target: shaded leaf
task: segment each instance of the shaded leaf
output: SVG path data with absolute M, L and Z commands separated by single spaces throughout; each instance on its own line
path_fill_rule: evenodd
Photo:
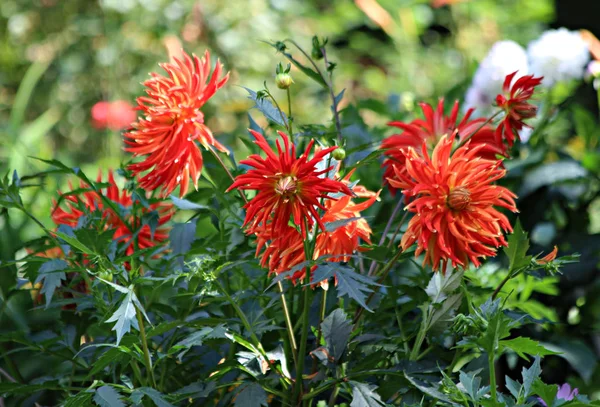
M 68 263 L 61 259 L 51 259 L 45 263 L 39 268 L 38 275 L 34 283 L 38 283 L 42 282 L 42 286 L 40 293 L 44 294 L 46 301 L 46 309 L 50 305 L 54 291 L 62 285 L 62 281 L 66 280 L 66 275 L 62 270 L 68 269 Z
M 172 403 L 167 402 L 164 398 L 165 396 L 161 393 L 153 388 L 147 387 L 142 387 L 134 390 L 130 397 L 133 402 L 137 404 L 140 404 L 144 396 L 149 397 L 154 403 L 158 407 L 174 407 Z
M 385 404 L 381 399 L 381 398 L 375 391 L 377 388 L 377 386 L 353 381 L 349 381 L 352 388 L 352 401 L 349 407 L 378 407 L 385 406 Z
M 249 94 L 248 98 L 255 102 L 254 108 L 257 108 L 268 120 L 277 124 L 286 128 L 288 119 L 284 112 L 279 111 L 270 101 L 265 98 L 257 98 L 257 93 L 249 88 L 243 87 Z
M 342 309 L 336 309 L 323 320 L 321 327 L 323 335 L 329 353 L 337 362 L 341 358 L 347 345 L 352 330 L 352 326 L 345 313 Z
M 92 400 L 101 407 L 125 407 L 125 404 L 121 401 L 121 396 L 114 388 L 110 386 L 104 385 L 97 389 Z
M 532 388 L 533 393 L 541 398 L 545 402 L 547 406 L 552 406 L 558 392 L 558 387 L 556 384 L 550 385 L 544 383 L 539 379 L 534 381 Z
M 187 253 L 190 250 L 191 246 L 195 239 L 196 227 L 196 220 L 186 223 L 178 223 L 173 226 L 169 234 L 169 244 L 172 251 L 173 255 L 179 255 Z
M 534 382 L 539 378 L 541 374 L 540 358 L 541 357 L 537 356 L 534 361 L 530 368 L 523 367 L 522 371 L 523 385 L 523 397 L 526 398 L 531 394 L 531 390 Z
M 503 251 L 509 260 L 509 273 L 521 267 L 529 265 L 531 261 L 531 256 L 527 256 L 527 251 L 529 248 L 529 240 L 527 234 L 523 229 L 519 220 L 516 221 L 512 235 L 508 235 L 508 246 L 503 248 Z
M 518 194 L 522 198 L 531 193 L 544 186 L 550 185 L 561 182 L 569 181 L 586 177 L 588 173 L 577 161 L 568 161 L 564 160 L 542 165 L 530 171 L 525 174 L 521 188 Z
M 248 383 L 241 386 L 241 389 L 235 398 L 234 407 L 255 407 L 268 406 L 267 399 L 267 394 L 263 388 L 257 383 Z

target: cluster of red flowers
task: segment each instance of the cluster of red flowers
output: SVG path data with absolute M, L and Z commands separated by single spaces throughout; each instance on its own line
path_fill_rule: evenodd
M 417 255 L 425 252 L 425 262 L 436 270 L 450 262 L 454 266 L 479 265 L 482 258 L 495 255 L 497 248 L 507 245 L 503 233 L 512 230 L 507 218 L 494 207 L 502 207 L 516 213 L 515 195 L 494 183 L 505 175 L 501 158 L 509 156 L 510 148 L 526 125 L 523 121 L 536 116 L 536 107 L 528 102 L 541 79 L 526 75 L 513 82 L 515 73 L 506 77 L 502 94 L 495 99 L 505 117 L 496 125 L 487 118 L 471 119 L 472 109 L 459 119 L 459 103 L 454 104 L 449 116 L 444 115 L 444 100 L 440 100 L 436 109 L 427 104 L 420 104 L 425 118 L 389 124 L 403 131 L 384 140 L 381 147 L 385 150 L 384 181 L 394 195 L 399 189 L 407 203 L 407 210 L 414 213 L 400 244 L 403 250 L 417 243 Z M 337 147 L 315 148 L 313 139 L 299 156 L 295 145 L 281 131 L 274 150 L 262 134 L 251 130 L 255 143 L 264 153 L 265 157 L 255 154 L 240 162 L 251 169 L 236 178 L 228 190 L 256 191 L 255 196 L 244 206 L 246 213 L 244 224 L 247 233 L 257 237 L 256 257 L 261 257 L 261 264 L 275 274 L 284 272 L 305 261 L 309 246 L 313 260 L 325 256 L 330 261 L 346 261 L 360 248 L 361 242 L 370 243 L 371 229 L 361 214 L 378 199 L 378 194 L 350 182 L 350 174 L 340 178 L 331 160 L 331 154 Z M 228 80 L 219 61 L 212 72 L 208 50 L 202 58 L 183 54 L 183 59 L 161 65 L 167 76 L 154 73 L 144 84 L 147 95 L 137 99 L 137 109 L 143 114 L 124 135 L 126 150 L 142 160 L 130 164 L 128 168 L 146 191 L 165 197 L 178 188 L 180 197 L 187 192 L 190 182 L 197 187 L 203 164 L 200 145 L 227 153 L 227 149 L 217 141 L 206 124 L 201 108 Z M 160 219 L 157 230 L 152 231 L 136 217 L 116 213 L 106 199 L 124 209 L 133 206 L 131 194 L 116 187 L 113 175 L 109 172 L 108 187 L 102 191 L 90 191 L 65 197 L 66 205 L 54 207 L 53 219 L 57 225 L 76 226 L 85 212 L 99 212 L 105 229 L 114 231 L 113 238 L 125 245 L 127 255 L 139 248 L 152 247 L 169 237 L 165 225 L 172 215 L 171 205 L 156 204 L 141 211 L 157 210 Z M 109 119 L 110 108 L 104 105 L 94 107 L 97 126 L 121 128 L 125 120 Z M 304 270 L 298 270 L 293 279 L 304 277 Z
M 478 267 L 482 258 L 495 255 L 498 247 L 507 245 L 503 232 L 512 230 L 507 218 L 493 207 L 498 206 L 516 212 L 515 195 L 507 189 L 493 183 L 505 175 L 501 157 L 508 157 L 512 146 L 519 133 L 526 125 L 523 120 L 535 117 L 538 108 L 528 102 L 542 79 L 524 75 L 512 84 L 516 73 L 506 76 L 502 95 L 497 95 L 496 102 L 505 116 L 495 128 L 491 120 L 484 118 L 469 120 L 473 110 L 469 109 L 457 125 L 459 107 L 456 101 L 449 117 L 444 115 L 444 103 L 441 99 L 435 112 L 429 104 L 421 104 L 426 120 L 417 119 L 410 123 L 392 122 L 391 126 L 401 128 L 403 132 L 385 139 L 382 144 L 386 158 L 383 163 L 385 180 L 394 194 L 400 188 L 407 203 L 406 209 L 414 214 L 401 241 L 401 248 L 405 250 L 417 243 L 416 256 L 425 252 L 424 264 L 430 264 L 435 271 L 441 267 L 444 271 L 447 264 L 466 266 L 469 262 Z
M 253 155 L 240 162 L 252 168 L 246 173 L 238 176 L 228 190 L 236 189 L 257 191 L 257 195 L 245 205 L 247 233 L 257 235 L 257 257 L 262 255 L 261 264 L 275 274 L 287 271 L 306 260 L 305 242 L 309 241 L 311 233 L 317 233 L 313 259 L 327 255 L 330 261 L 347 261 L 349 256 L 359 249 L 361 239 L 370 244 L 371 228 L 359 214 L 374 203 L 378 195 L 360 186 L 350 186 L 349 177 L 342 179 L 329 177 L 335 166 L 329 164 L 330 154 L 336 147 L 321 149 L 310 156 L 315 142 L 311 140 L 304 152 L 297 157 L 296 148 L 285 133 L 279 132 L 280 140 L 276 141 L 277 152 L 273 151 L 264 137 L 260 133 L 250 130 L 257 144 L 267 157 Z M 305 270 L 301 269 L 292 276 L 292 280 L 304 278 Z M 365 198 L 364 202 L 354 203 L 354 198 Z M 339 222 L 334 228 L 327 227 L 334 222 Z M 325 166 L 318 166 L 324 162 Z

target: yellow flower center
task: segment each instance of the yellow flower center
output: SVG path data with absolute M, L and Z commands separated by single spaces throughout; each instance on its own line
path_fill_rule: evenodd
M 460 211 L 466 209 L 469 205 L 471 201 L 470 195 L 471 195 L 468 189 L 464 187 L 459 187 L 451 190 L 446 199 L 446 203 L 449 208 L 456 211 Z
M 281 178 L 276 182 L 275 187 L 275 192 L 285 198 L 290 198 L 297 193 L 297 183 L 295 177 L 290 176 L 286 176 Z

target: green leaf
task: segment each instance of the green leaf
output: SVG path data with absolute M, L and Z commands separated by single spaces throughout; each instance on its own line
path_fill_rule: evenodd
M 351 218 L 342 219 L 331 222 L 326 222 L 325 224 L 325 228 L 326 232 L 333 232 L 341 227 L 345 226 L 349 224 L 358 220 L 362 219 L 362 217 L 349 217 Z
M 190 250 L 191 246 L 195 239 L 196 227 L 196 220 L 186 223 L 178 223 L 173 226 L 169 234 L 169 244 L 173 254 L 175 255 L 179 255 L 187 253 Z
M 454 406 L 460 406 L 460 404 L 454 402 L 448 398 L 448 396 L 441 392 L 438 387 L 432 387 L 430 384 L 411 376 L 405 372 L 404 373 L 406 378 L 412 385 L 423 393 L 431 397 L 445 402 Z
M 372 278 L 356 273 L 353 268 L 344 263 L 329 262 L 331 263 L 320 264 L 314 272 L 314 279 L 311 284 L 323 281 L 335 276 L 337 280 L 337 289 L 338 297 L 345 296 L 355 300 L 365 309 L 371 312 L 373 311 L 367 305 L 365 301 L 367 297 L 367 293 L 373 292 L 369 285 L 381 286 Z
M 93 399 L 95 403 L 102 407 L 125 407 L 125 404 L 121 401 L 121 396 L 112 386 L 104 385 L 96 390 Z
M 68 269 L 68 263 L 61 259 L 51 259 L 45 263 L 39 268 L 38 275 L 34 283 L 38 283 L 42 282 L 42 286 L 40 293 L 45 294 L 46 304 L 46 309 L 50 305 L 54 291 L 62 285 L 62 281 L 66 280 L 66 275 L 62 270 Z
M 277 124 L 283 127 L 287 127 L 288 120 L 284 112 L 282 112 L 275 107 L 273 105 L 267 98 L 257 98 L 257 93 L 249 88 L 243 87 L 249 94 L 248 98 L 255 102 L 253 108 L 257 108 L 268 120 Z
M 456 310 L 460 307 L 463 297 L 462 293 L 456 293 L 445 299 L 439 307 L 430 306 L 430 315 L 429 325 L 427 329 L 432 331 L 435 333 L 442 333 L 450 324 L 454 316 Z
M 105 352 L 99 357 L 95 359 L 91 370 L 88 375 L 88 378 L 92 377 L 101 371 L 109 365 L 113 366 L 117 366 L 117 364 L 123 362 L 121 361 L 129 356 L 119 347 L 115 347 Z
M 425 291 L 431 299 L 432 303 L 435 304 L 443 302 L 446 298 L 460 286 L 464 274 L 464 270 L 454 270 L 456 271 L 445 273 L 434 273 L 428 284 Z
M 531 391 L 534 382 L 539 379 L 541 373 L 540 358 L 538 355 L 529 369 L 523 367 L 522 371 L 523 385 L 523 397 L 526 398 L 533 393 Z
M 144 396 L 149 397 L 157 407 L 175 407 L 164 399 L 164 395 L 158 391 L 152 388 L 148 387 L 142 387 L 134 390 L 130 397 L 131 401 L 132 401 L 136 404 L 140 404 Z
M 234 406 L 237 407 L 255 407 L 268 406 L 267 399 L 267 394 L 263 388 L 257 383 L 248 383 L 242 385 L 240 390 L 235 399 Z
M 41 384 L 25 384 L 13 382 L 0 382 L 0 396 L 16 395 L 25 394 L 31 394 L 38 391 L 48 389 L 52 389 L 57 387 L 57 381 L 49 381 Z
M 184 199 L 177 198 L 176 196 L 170 194 L 170 198 L 175 206 L 179 209 L 186 210 L 206 210 L 210 209 L 208 206 L 204 205 L 197 204 L 188 200 Z
M 107 323 L 116 322 L 112 329 L 117 335 L 117 345 L 119 344 L 124 334 L 129 332 L 132 326 L 139 331 L 139 326 L 136 317 L 136 311 L 133 298 L 136 295 L 130 290 L 126 295 L 119 307 L 109 319 L 105 321 Z
M 580 340 L 563 340 L 558 343 L 541 343 L 546 349 L 560 353 L 557 355 L 568 361 L 571 366 L 576 370 L 583 379 L 587 382 L 591 380 L 598 363 L 597 357 L 595 353 L 587 344 Z
M 544 383 L 538 378 L 533 384 L 532 388 L 533 394 L 537 395 L 545 402 L 547 406 L 552 406 L 556 397 L 558 390 L 558 386 L 554 384 L 555 385 L 549 385 Z
M 526 355 L 536 356 L 537 355 L 543 356 L 550 355 L 556 355 L 561 353 L 559 352 L 555 352 L 547 349 L 542 345 L 538 342 L 529 338 L 523 337 L 518 337 L 513 339 L 507 340 L 503 340 L 499 341 L 499 349 L 501 353 L 505 349 L 509 349 L 515 352 L 522 358 L 529 361 Z
M 324 340 L 327 345 L 327 349 L 330 355 L 338 362 L 343 355 L 352 331 L 352 326 L 345 313 L 342 309 L 337 309 L 324 319 L 321 325 Z
M 512 234 L 508 238 L 508 246 L 502 249 L 509 260 L 509 273 L 523 267 L 529 265 L 531 261 L 531 256 L 527 256 L 527 251 L 529 248 L 529 240 L 526 232 L 522 228 L 520 220 L 517 220 Z
M 58 230 L 53 232 L 62 240 L 72 247 L 77 249 L 81 251 L 82 253 L 87 254 L 95 254 L 95 252 L 86 246 L 74 237 L 67 234 Z
M 480 398 L 483 392 L 481 390 L 485 390 L 486 393 L 488 388 L 481 389 L 481 379 L 478 375 L 480 370 L 473 372 L 466 373 L 462 371 L 459 372 L 459 380 L 469 396 L 470 396 L 472 401 L 477 402 Z
M 375 391 L 377 388 L 377 386 L 353 381 L 349 381 L 352 389 L 352 401 L 349 407 L 379 407 L 387 405 L 381 400 L 381 398 Z
M 87 391 L 81 392 L 66 399 L 63 407 L 84 407 L 93 406 L 92 397 L 96 391 L 92 390 L 93 391 Z

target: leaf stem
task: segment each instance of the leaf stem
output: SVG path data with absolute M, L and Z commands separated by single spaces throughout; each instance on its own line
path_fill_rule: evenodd
M 332 70 L 329 70 L 329 63 L 324 45 L 321 49 L 326 69 L 329 71 L 329 76 L 328 80 L 324 78 L 328 86 L 329 93 L 332 101 L 332 109 L 336 128 L 338 145 L 342 145 L 342 138 L 341 123 L 338 110 L 338 102 L 335 95 L 333 87 L 333 74 Z
M 301 395 L 303 387 L 303 377 L 305 356 L 308 338 L 309 326 L 309 314 L 311 289 L 310 284 L 310 267 L 307 267 L 303 284 L 304 288 L 302 326 L 300 346 L 297 363 L 296 376 L 296 380 L 294 386 L 293 397 L 291 401 L 301 403 Z
M 497 392 L 496 385 L 495 366 L 495 362 L 494 353 L 493 352 L 488 354 L 489 373 L 490 379 L 490 384 L 491 396 L 493 404 L 493 405 L 497 405 Z
M 281 281 L 278 281 L 278 287 L 281 294 L 281 300 L 285 318 L 286 326 L 288 332 L 294 363 L 297 364 L 297 358 L 298 360 L 297 351 L 297 345 L 295 339 L 294 333 L 289 310 L 285 296 L 283 286 Z
M 400 198 L 391 215 L 385 227 L 379 242 L 380 247 L 385 241 L 386 236 L 392 224 L 396 217 L 398 212 L 402 206 L 404 201 L 403 197 Z M 373 260 L 369 269 L 368 276 L 372 276 L 375 271 L 375 269 L 377 262 Z M 403 222 L 405 218 L 402 218 L 399 228 Z M 405 214 L 405 215 L 409 212 L 406 212 Z
M 325 317 L 326 310 L 327 294 L 327 290 L 322 289 L 322 294 L 320 311 L 319 316 L 319 324 L 317 330 L 317 334 L 316 347 L 320 346 L 321 341 L 322 337 L 322 332 L 321 325 Z M 312 371 L 313 375 L 317 370 L 318 364 L 316 357 L 313 361 Z
M 138 323 L 144 354 L 145 363 L 149 380 L 153 387 L 156 388 L 156 383 L 154 374 L 153 369 L 152 362 L 149 350 L 146 334 L 144 322 L 140 311 L 136 306 L 136 315 Z
M 232 181 L 232 182 L 236 181 L 232 174 L 226 166 L 225 164 L 216 151 L 211 147 L 209 147 L 209 151 L 212 153 L 215 158 L 216 159 Z M 238 191 L 245 203 L 248 203 L 248 201 L 242 190 L 237 189 L 239 190 Z

